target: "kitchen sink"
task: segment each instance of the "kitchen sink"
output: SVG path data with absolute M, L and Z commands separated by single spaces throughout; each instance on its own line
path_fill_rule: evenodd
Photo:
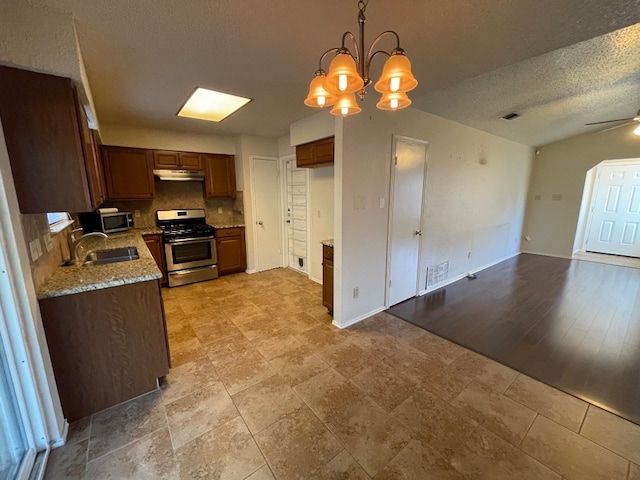
M 137 248 L 133 246 L 101 250 L 97 250 L 89 252 L 83 264 L 84 266 L 93 265 L 101 265 L 105 264 L 123 262 L 135 260 L 139 258 L 139 254 Z

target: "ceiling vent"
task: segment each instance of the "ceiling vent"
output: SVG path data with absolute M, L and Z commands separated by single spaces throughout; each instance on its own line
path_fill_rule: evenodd
M 502 118 L 506 120 L 512 120 L 521 116 L 519 114 L 515 112 L 511 112 L 511 113 L 504 115 Z

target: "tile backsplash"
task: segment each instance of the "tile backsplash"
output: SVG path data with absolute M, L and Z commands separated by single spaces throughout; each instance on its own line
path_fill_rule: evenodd
M 133 217 L 136 228 L 144 228 L 156 226 L 155 215 L 156 210 L 187 209 L 205 208 L 207 223 L 214 225 L 244 224 L 243 205 L 243 191 L 238 191 L 235 199 L 227 198 L 205 198 L 203 190 L 203 182 L 155 181 L 155 198 L 150 200 L 107 202 L 102 207 L 116 207 L 122 211 L 140 212 L 140 217 Z
M 50 228 L 46 214 L 22 214 L 20 217 L 24 236 L 30 261 L 30 266 L 36 292 L 49 279 L 57 267 L 70 257 L 69 246 L 67 240 L 67 235 L 73 228 L 77 228 L 77 225 L 71 225 L 60 232 L 56 234 L 50 234 Z M 39 242 L 39 249 L 41 256 L 34 260 L 29 245 L 33 241 Z M 50 238 L 50 250 L 47 249 L 46 240 Z

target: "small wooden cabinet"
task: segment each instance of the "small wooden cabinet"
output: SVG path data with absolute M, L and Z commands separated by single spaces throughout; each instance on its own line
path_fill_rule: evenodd
M 170 169 L 193 170 L 203 170 L 204 166 L 203 165 L 202 155 L 198 153 L 167 151 L 153 151 L 154 163 L 154 168 L 159 169 Z
M 334 164 L 334 137 L 330 137 L 324 139 L 296 146 L 296 162 L 298 168 L 311 168 L 332 165 Z
M 334 248 L 323 244 L 323 290 L 323 305 L 329 310 L 329 314 L 333 315 L 333 293 L 334 289 L 333 272 L 333 256 Z
M 210 198 L 217 197 L 227 197 L 236 198 L 236 192 L 235 164 L 233 155 L 211 154 L 203 155 L 205 164 L 205 184 L 206 196 Z
M 21 214 L 64 211 L 79 212 L 94 210 L 104 199 L 97 163 L 91 143 L 91 138 L 83 108 L 79 103 L 70 79 L 0 65 L 0 116 Z
M 110 146 L 102 146 L 101 149 L 108 200 L 130 200 L 153 199 L 155 192 L 153 173 L 153 151 L 144 149 Z
M 147 247 L 152 255 L 155 261 L 163 276 L 161 280 L 161 285 L 166 286 L 168 282 L 167 277 L 165 258 L 161 234 L 144 234 L 143 238 Z
M 246 270 L 246 255 L 245 232 L 244 227 L 230 227 L 224 228 L 216 229 L 216 245 L 218 261 L 218 271 L 219 275 L 243 272 Z
M 39 300 L 42 320 L 63 411 L 67 420 L 73 421 L 158 388 L 156 379 L 168 374 L 170 364 L 165 321 L 159 283 L 154 280 Z

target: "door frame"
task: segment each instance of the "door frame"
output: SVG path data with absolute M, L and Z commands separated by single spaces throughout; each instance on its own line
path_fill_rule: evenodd
M 276 185 L 278 201 L 277 209 L 278 215 L 278 221 L 281 225 L 280 230 L 280 256 L 279 267 L 283 267 L 284 255 L 282 232 L 282 225 L 284 221 L 282 214 L 282 210 L 283 200 L 282 196 L 280 159 L 276 157 L 260 155 L 249 155 L 249 170 L 251 189 L 251 205 L 252 205 L 250 222 L 251 232 L 251 237 L 253 245 L 253 263 L 254 267 L 253 272 L 259 272 L 258 267 L 258 248 L 256 210 L 256 205 L 255 172 L 254 165 L 256 160 L 263 160 L 274 161 L 276 168 L 276 174 L 277 178 Z
M 393 215 L 394 196 L 396 171 L 395 170 L 396 146 L 398 141 L 402 141 L 408 143 L 416 145 L 422 145 L 425 147 L 424 170 L 422 192 L 420 222 L 420 228 L 422 233 L 418 248 L 418 260 L 416 282 L 416 297 L 421 292 L 420 285 L 420 279 L 422 268 L 422 251 L 423 239 L 425 235 L 424 224 L 424 216 L 426 192 L 427 180 L 428 158 L 428 153 L 429 141 L 402 135 L 392 134 L 392 146 L 390 162 L 390 177 L 389 190 L 388 213 L 387 244 L 386 267 L 385 290 L 385 308 L 390 308 L 390 288 L 392 256 L 392 237 Z
M 621 166 L 628 165 L 640 165 L 640 158 L 629 158 L 625 159 L 605 160 L 600 162 L 586 172 L 582 198 L 576 227 L 576 231 L 572 253 L 572 257 L 577 254 L 586 252 L 586 245 L 587 235 L 591 227 L 592 217 L 592 212 L 594 208 L 595 196 L 599 183 L 599 179 L 601 171 L 601 167 L 612 165 L 617 165 Z
M 288 202 L 287 195 L 287 161 L 296 161 L 296 154 L 291 154 L 280 158 L 280 171 L 285 173 L 280 176 L 280 183 L 282 222 L 282 238 L 283 266 L 289 268 L 288 259 L 288 249 L 287 230 L 285 208 Z M 310 278 L 309 266 L 310 258 L 311 219 L 310 202 L 310 174 L 309 169 L 306 169 L 306 230 L 307 234 L 306 249 L 307 272 L 303 272 L 293 269 L 298 273 L 305 275 Z

